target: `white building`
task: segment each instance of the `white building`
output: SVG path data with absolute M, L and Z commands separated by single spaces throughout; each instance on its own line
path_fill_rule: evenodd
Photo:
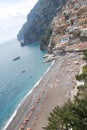
M 59 38 L 59 42 L 57 43 L 62 44 L 68 43 L 69 39 L 69 35 L 64 35 Z
M 82 29 L 80 30 L 81 32 L 81 36 L 86 36 L 87 38 L 87 28 Z
M 76 30 L 80 30 L 81 28 L 82 27 L 71 26 L 67 28 L 67 30 L 70 34 L 71 33 Z
M 79 2 L 77 2 L 74 4 L 74 8 L 77 9 L 79 9 L 81 7 L 87 6 L 87 0 L 79 0 Z

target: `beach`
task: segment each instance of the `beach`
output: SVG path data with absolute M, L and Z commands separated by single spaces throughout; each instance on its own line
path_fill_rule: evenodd
M 80 69 L 80 67 L 83 63 L 82 59 L 82 55 L 80 55 L 77 53 L 69 53 L 63 56 L 59 56 L 59 58 L 54 61 L 54 63 L 43 77 L 38 84 L 36 84 L 30 94 L 28 94 L 20 106 L 16 114 L 16 115 L 10 124 L 4 129 L 9 130 L 27 130 L 28 127 L 32 129 L 33 130 L 41 130 L 44 128 L 41 128 L 47 124 L 47 118 L 52 109 L 57 105 L 62 106 L 67 100 L 72 98 L 72 91 L 74 92 L 73 95 L 77 93 L 76 91 L 73 91 L 76 85 L 76 82 L 75 75 L 79 73 Z M 77 61 L 79 62 L 76 62 Z

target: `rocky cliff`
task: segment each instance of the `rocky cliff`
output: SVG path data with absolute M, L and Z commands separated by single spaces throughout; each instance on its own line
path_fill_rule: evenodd
M 67 1 L 65 0 L 39 0 L 35 6 L 27 16 L 27 21 L 23 26 L 19 32 L 17 36 L 18 40 L 20 41 L 22 45 L 25 45 L 36 41 L 40 41 L 40 39 L 42 35 L 50 23 L 53 18 L 56 14 L 56 13 L 61 6 Z M 42 50 L 44 47 L 44 45 L 42 45 Z

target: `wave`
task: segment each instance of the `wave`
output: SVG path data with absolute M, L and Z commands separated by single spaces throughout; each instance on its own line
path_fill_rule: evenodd
M 12 115 L 5 124 L 4 128 L 0 129 L 2 130 L 6 130 L 14 118 L 17 114 L 18 111 L 26 99 L 34 90 L 36 88 L 43 78 L 48 72 L 54 64 L 56 62 L 53 61 L 51 65 L 44 74 L 33 87 L 28 93 L 26 96 L 25 94 L 25 96 L 21 102 L 18 106 L 16 110 L 14 111 Z

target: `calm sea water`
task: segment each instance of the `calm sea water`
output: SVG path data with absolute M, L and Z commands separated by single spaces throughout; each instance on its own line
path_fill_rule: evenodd
M 37 43 L 30 44 L 29 46 L 21 47 L 17 40 L 13 40 L 15 41 L 10 41 L 4 44 L 0 45 L 0 130 L 1 130 L 2 126 L 4 126 L 7 121 L 11 116 L 14 111 L 17 107 L 18 105 L 27 93 L 31 90 L 34 85 L 40 78 L 48 68 L 50 65 L 50 63 L 43 63 L 43 56 L 45 53 L 45 52 L 40 50 L 39 48 L 39 44 Z M 20 59 L 16 61 L 13 61 L 14 58 L 18 56 L 20 56 Z

